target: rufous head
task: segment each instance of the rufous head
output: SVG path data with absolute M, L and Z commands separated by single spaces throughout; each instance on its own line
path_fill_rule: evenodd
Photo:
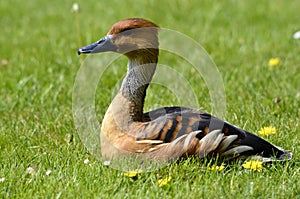
M 83 47 L 78 50 L 78 54 L 85 53 L 97 53 L 111 51 L 116 52 L 127 55 L 128 57 L 132 57 L 142 52 L 147 52 L 151 49 L 156 49 L 153 51 L 157 51 L 158 55 L 158 26 L 150 21 L 140 18 L 129 18 L 120 21 L 114 24 L 110 29 L 105 37 L 94 43 L 90 45 Z

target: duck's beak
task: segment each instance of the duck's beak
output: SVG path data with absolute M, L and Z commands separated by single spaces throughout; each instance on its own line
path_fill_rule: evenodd
M 116 46 L 111 42 L 112 35 L 107 35 L 107 36 L 92 44 L 83 47 L 78 49 L 78 55 L 80 55 L 82 53 L 97 53 L 111 51 L 116 51 Z

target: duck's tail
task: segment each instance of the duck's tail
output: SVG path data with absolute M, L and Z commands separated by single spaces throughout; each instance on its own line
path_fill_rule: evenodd
M 264 162 L 273 161 L 277 161 L 290 160 L 292 157 L 292 153 L 279 147 L 274 145 L 263 139 L 257 136 L 252 133 L 245 131 L 245 138 L 238 141 L 237 144 L 239 145 L 251 146 L 253 149 L 252 151 L 245 152 L 247 153 L 251 153 L 248 155 L 258 155 L 257 157 L 261 156 L 261 158 Z

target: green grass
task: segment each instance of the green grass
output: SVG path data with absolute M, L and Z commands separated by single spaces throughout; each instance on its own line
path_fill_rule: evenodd
M 300 29 L 299 20 L 299 12 L 300 2 L 279 0 L 271 1 L 204 1 L 121 1 L 78 1 L 81 9 L 78 18 L 71 11 L 73 1 L 11 1 L 0 1 L 1 24 L 0 51 L 0 169 L 0 178 L 5 178 L 4 182 L 0 182 L 0 198 L 95 198 L 186 198 L 300 198 L 299 142 L 300 138 L 299 120 L 300 116 L 300 40 L 293 40 L 293 33 Z M 149 19 L 157 23 L 162 27 L 180 31 L 203 45 L 218 66 L 223 79 L 226 92 L 227 120 L 256 133 L 263 126 L 273 126 L 277 128 L 277 133 L 265 139 L 293 152 L 294 156 L 292 161 L 285 163 L 277 163 L 265 166 L 262 172 L 250 172 L 242 168 L 242 163 L 238 162 L 226 166 L 225 170 L 218 172 L 208 170 L 209 164 L 195 159 L 182 161 L 156 171 L 141 174 L 135 179 L 128 178 L 121 172 L 104 166 L 86 150 L 79 137 L 73 122 L 72 111 L 72 90 L 76 75 L 82 60 L 76 54 L 77 48 L 95 41 L 106 34 L 109 27 L 117 21 L 128 17 L 141 17 Z M 116 67 L 108 70 L 102 80 L 103 87 L 97 89 L 96 108 L 100 122 L 111 99 L 111 91 L 126 71 L 125 67 Z M 189 68 L 185 70 L 183 61 L 170 58 L 162 53 L 161 62 L 172 66 L 186 77 L 196 91 L 199 103 L 207 111 L 211 111 L 208 91 L 201 77 L 193 77 L 193 73 Z M 165 88 L 154 85 L 149 88 L 145 109 L 152 109 L 166 105 L 176 105 L 177 101 L 172 96 Z M 279 66 L 272 68 L 267 67 L 268 59 L 278 56 L 281 60 Z M 156 181 L 171 175 L 171 180 L 165 187 L 156 187 Z M 35 171 L 33 175 L 25 173 L 28 167 L 33 167 Z M 78 40 L 77 25 L 80 26 L 81 44 Z M 117 63 L 126 65 L 126 58 L 121 58 Z M 90 164 L 83 164 L 86 158 L 90 159 Z M 49 169 L 53 172 L 48 176 L 44 173 Z M 277 104 L 273 101 L 277 98 L 282 99 Z

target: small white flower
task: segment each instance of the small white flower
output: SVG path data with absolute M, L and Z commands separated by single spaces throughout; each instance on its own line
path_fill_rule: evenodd
M 107 160 L 103 162 L 104 167 L 105 166 L 109 166 L 111 163 L 111 162 Z
M 49 169 L 44 173 L 48 176 L 50 175 L 52 171 Z
M 5 178 L 3 176 L 1 179 L 0 177 L 0 182 L 4 182 L 5 180 Z
M 84 164 L 89 164 L 89 162 L 90 162 L 88 158 L 87 157 L 84 161 Z
M 74 12 L 78 12 L 79 10 L 79 4 L 78 3 L 74 3 L 72 6 L 72 11 Z
M 294 33 L 293 38 L 296 39 L 300 39 L 300 31 L 298 31 Z
M 35 171 L 33 167 L 29 167 L 26 169 L 26 173 L 29 174 L 33 174 Z

